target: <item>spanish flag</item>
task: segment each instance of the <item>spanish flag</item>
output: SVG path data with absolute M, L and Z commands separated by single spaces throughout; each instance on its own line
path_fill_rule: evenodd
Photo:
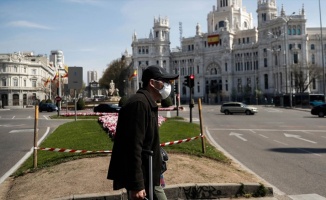
M 51 80 L 50 77 L 45 81 L 44 82 L 44 87 L 46 87 L 50 81 Z
M 58 72 L 57 72 L 54 77 L 52 81 L 55 81 L 59 76 Z
M 218 44 L 219 42 L 219 35 L 210 35 L 207 37 L 208 43 L 208 45 Z
M 137 75 L 137 70 L 134 70 L 133 74 L 129 77 L 129 81 L 131 81 L 133 77 L 136 77 Z

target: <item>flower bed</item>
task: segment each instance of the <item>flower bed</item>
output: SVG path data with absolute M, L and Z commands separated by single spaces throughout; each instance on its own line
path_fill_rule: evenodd
M 98 121 L 98 122 L 102 124 L 103 129 L 107 131 L 110 137 L 112 137 L 115 135 L 116 131 L 116 127 L 118 119 L 118 113 L 107 113 L 98 112 L 94 113 L 76 113 L 78 117 L 79 116 L 99 116 Z M 161 126 L 161 125 L 165 120 L 166 122 L 166 118 L 160 115 L 158 117 L 158 125 Z M 62 113 L 61 116 L 67 116 L 65 117 L 71 116 L 75 116 L 75 113 Z

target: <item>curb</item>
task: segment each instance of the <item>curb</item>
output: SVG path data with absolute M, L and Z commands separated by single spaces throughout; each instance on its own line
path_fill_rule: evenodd
M 198 184 L 190 183 L 188 184 L 180 184 L 168 186 L 164 188 L 165 193 L 168 199 L 180 199 L 178 200 L 187 199 L 210 199 L 229 198 L 233 198 L 242 197 L 245 195 L 250 195 L 258 194 L 265 197 L 273 197 L 273 188 L 264 186 L 262 184 L 254 183 L 245 183 L 241 184 L 233 183 L 204 183 Z M 54 199 L 57 200 L 127 200 L 127 195 L 126 190 L 121 190 L 115 191 L 108 193 L 89 194 L 79 195 L 72 195 L 65 197 Z

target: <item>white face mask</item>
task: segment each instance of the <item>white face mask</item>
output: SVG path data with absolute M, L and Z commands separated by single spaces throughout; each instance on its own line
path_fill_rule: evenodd
M 159 90 L 157 89 L 161 95 L 162 99 L 165 99 L 170 95 L 171 91 L 171 84 L 163 82 L 163 88 Z

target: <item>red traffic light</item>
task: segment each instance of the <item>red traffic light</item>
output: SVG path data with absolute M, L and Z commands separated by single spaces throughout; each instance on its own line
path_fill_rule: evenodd
M 193 74 L 191 74 L 190 77 L 190 79 L 194 79 L 195 78 Z

